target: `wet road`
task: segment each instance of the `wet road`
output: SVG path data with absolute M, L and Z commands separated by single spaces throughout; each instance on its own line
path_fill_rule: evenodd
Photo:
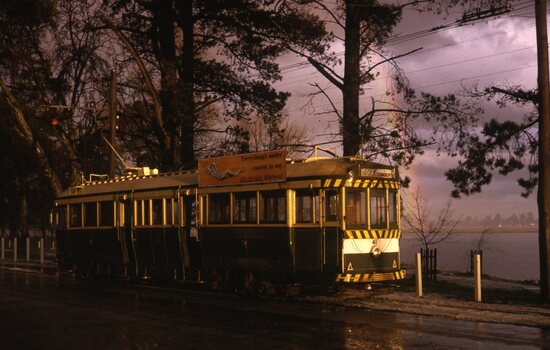
M 74 280 L 69 277 L 0 268 L 0 349 L 249 349 L 543 349 L 550 348 L 550 332 L 535 328 L 450 320 L 439 318 L 314 305 L 297 302 L 291 303 L 279 301 L 249 300 L 238 297 L 194 291 L 178 291 L 96 281 Z

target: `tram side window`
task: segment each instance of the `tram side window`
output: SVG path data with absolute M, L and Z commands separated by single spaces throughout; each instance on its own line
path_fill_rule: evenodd
M 370 215 L 371 219 L 371 228 L 386 228 L 386 211 L 387 207 L 386 198 L 386 189 L 370 189 L 370 201 L 371 211 Z
M 151 225 L 163 225 L 163 199 L 153 199 L 152 202 L 151 221 Z
M 230 197 L 228 193 L 221 194 L 213 194 L 209 195 L 208 212 L 208 220 L 210 224 L 228 224 L 230 221 Z
M 67 208 L 66 205 L 61 205 L 57 207 L 57 223 L 58 227 L 66 227 L 67 225 L 67 215 L 66 217 L 67 211 L 66 213 Z
M 397 192 L 393 190 L 389 190 L 388 202 L 389 210 L 389 220 L 390 228 L 397 228 L 397 202 L 398 204 L 397 197 Z
M 144 201 L 142 200 L 136 200 L 135 203 L 135 209 L 136 213 L 135 218 L 135 225 L 138 226 L 143 226 L 144 224 Z
M 338 201 L 339 203 L 338 196 L 338 190 L 325 190 L 325 221 L 337 221 L 338 219 L 339 208 Z
M 367 225 L 367 204 L 366 193 L 365 189 L 346 188 L 346 223 L 349 225 Z
M 234 223 L 256 223 L 256 213 L 257 209 L 256 192 L 243 192 L 239 193 L 234 193 Z
M 78 204 L 70 204 L 69 207 L 69 226 L 72 227 L 81 227 L 82 225 L 82 216 L 81 205 L 80 203 Z
M 308 190 L 302 190 L 296 192 L 296 223 L 319 223 L 319 195 L 318 191 Z
M 84 226 L 87 227 L 93 227 L 97 226 L 97 202 L 86 202 L 88 203 L 84 203 Z
M 263 191 L 260 196 L 261 201 L 260 206 L 260 215 L 261 223 L 286 223 L 286 198 L 285 191 Z
M 103 202 L 99 202 L 99 226 L 108 227 L 110 226 L 114 226 L 114 202 L 110 201 L 101 201 Z

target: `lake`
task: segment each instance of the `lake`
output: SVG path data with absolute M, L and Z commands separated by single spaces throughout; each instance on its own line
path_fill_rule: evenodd
M 515 280 L 536 280 L 540 278 L 539 271 L 538 233 L 487 233 L 484 238 L 483 251 L 483 273 L 500 278 Z M 435 246 L 438 251 L 438 269 L 467 272 L 470 268 L 470 250 L 476 249 L 481 234 L 469 233 L 455 233 L 451 239 L 440 243 Z M 415 253 L 420 252 L 421 245 L 413 233 L 403 233 L 401 241 L 401 260 L 403 264 L 414 265 Z

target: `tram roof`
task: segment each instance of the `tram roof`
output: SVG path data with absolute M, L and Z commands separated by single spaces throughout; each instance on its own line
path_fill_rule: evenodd
M 61 193 L 58 197 L 59 199 L 72 197 L 122 192 L 139 191 L 144 191 L 157 189 L 159 190 L 179 187 L 183 189 L 198 186 L 198 171 L 183 172 L 167 173 L 140 177 L 135 175 L 119 177 L 111 180 L 95 181 L 75 186 L 68 189 Z M 346 157 L 342 158 L 310 158 L 299 160 L 291 160 L 286 163 L 286 172 L 287 180 L 328 177 L 338 177 L 345 176 L 359 164 L 362 168 L 383 169 L 392 169 L 393 167 L 379 163 L 372 162 L 359 158 Z
M 379 163 L 372 162 L 364 159 L 351 157 L 345 157 L 341 158 L 308 158 L 296 161 L 292 161 L 287 164 L 287 178 L 329 177 L 335 177 L 345 175 L 359 164 L 362 168 L 383 169 L 393 169 L 393 167 Z

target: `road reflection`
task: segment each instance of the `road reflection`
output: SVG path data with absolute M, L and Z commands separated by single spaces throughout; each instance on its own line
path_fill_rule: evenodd
M 375 312 L 361 309 L 337 307 L 294 301 L 247 299 L 241 297 L 185 290 L 176 290 L 109 282 L 72 279 L 68 275 L 43 274 L 27 271 L 17 271 L 0 268 L 0 349 L 219 349 L 425 349 L 474 349 L 487 348 L 510 349 L 544 349 L 550 338 L 549 332 L 534 328 L 450 320 L 431 317 Z

